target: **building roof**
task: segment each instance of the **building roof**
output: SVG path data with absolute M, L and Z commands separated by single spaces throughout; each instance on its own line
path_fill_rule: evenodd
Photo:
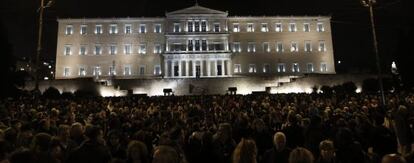
M 225 12 L 208 8 L 201 6 L 196 3 L 195 5 L 190 7 L 174 11 L 166 13 L 166 16 L 171 16 L 188 15 L 194 14 L 199 15 L 205 15 L 203 14 L 210 15 L 220 15 L 227 16 L 228 14 L 229 13 Z

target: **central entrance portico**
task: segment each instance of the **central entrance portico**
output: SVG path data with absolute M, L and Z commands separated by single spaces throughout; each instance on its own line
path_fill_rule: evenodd
M 223 77 L 231 77 L 231 53 L 218 53 L 216 54 L 164 54 L 164 70 L 165 78 L 194 78 Z

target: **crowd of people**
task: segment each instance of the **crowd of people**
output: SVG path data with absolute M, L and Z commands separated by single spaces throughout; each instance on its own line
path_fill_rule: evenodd
M 259 163 L 365 163 L 372 162 L 397 163 L 414 162 L 414 92 L 400 92 L 386 94 L 386 106 L 381 105 L 378 95 L 356 94 L 327 95 L 321 94 L 274 94 L 250 95 L 167 96 L 154 97 L 140 96 L 116 97 L 65 98 L 53 99 L 25 97 L 4 99 L 0 100 L 0 163 L 21 163 L 40 162 L 63 163 L 123 163 Z

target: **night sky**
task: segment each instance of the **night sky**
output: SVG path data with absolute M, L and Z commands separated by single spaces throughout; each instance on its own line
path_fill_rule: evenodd
M 372 48 L 372 39 L 368 9 L 363 7 L 359 0 L 255 0 L 251 1 L 245 0 L 197 0 L 201 6 L 224 11 L 228 11 L 230 16 L 249 16 L 302 15 L 332 15 L 332 32 L 335 60 L 343 62 L 337 66 L 337 72 L 368 71 L 375 69 L 375 60 Z M 115 1 L 97 0 L 55 0 L 56 2 L 51 8 L 47 8 L 45 12 L 43 50 L 43 60 L 54 60 L 56 48 L 57 34 L 57 18 L 86 18 L 99 17 L 103 18 L 118 17 L 164 17 L 166 12 L 189 7 L 195 4 L 195 0 L 167 0 L 163 1 L 151 0 L 119 0 Z M 37 15 L 36 11 L 41 0 L 2 0 L 0 7 L 1 17 L 1 23 L 7 30 L 1 31 L 6 34 L 15 56 L 35 57 L 36 52 L 37 30 Z M 377 0 L 375 12 L 380 54 L 384 66 L 389 66 L 399 52 L 402 40 L 401 32 L 405 29 L 404 23 L 408 16 L 404 14 L 404 0 Z

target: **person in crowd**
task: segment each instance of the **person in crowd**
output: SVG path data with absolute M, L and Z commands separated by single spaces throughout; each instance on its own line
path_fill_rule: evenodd
M 177 153 L 175 149 L 169 146 L 163 145 L 156 147 L 154 151 L 152 163 L 182 163 L 178 153 Z
M 336 160 L 335 148 L 333 142 L 334 141 L 329 140 L 325 140 L 321 142 L 320 143 L 319 147 L 320 151 L 319 153 L 320 153 L 319 157 L 316 161 L 316 163 L 334 163 L 338 162 Z
M 231 155 L 236 145 L 236 144 L 232 137 L 232 128 L 230 124 L 228 123 L 221 123 L 218 128 L 218 129 L 216 133 L 213 137 L 213 149 L 215 162 L 222 163 L 230 162 L 231 160 Z
M 68 162 L 71 163 L 88 163 L 93 162 L 108 163 L 111 159 L 111 155 L 109 150 L 105 144 L 102 131 L 99 127 L 95 126 L 87 126 L 85 130 L 85 135 L 86 133 L 87 139 L 82 144 L 69 155 Z
M 276 132 L 273 137 L 273 148 L 270 149 L 266 151 L 261 162 L 262 163 L 288 163 L 289 155 L 291 150 L 290 149 L 286 147 L 286 137 L 284 133 L 282 132 Z
M 252 139 L 250 139 L 242 138 L 240 142 L 236 147 L 232 155 L 232 163 L 257 163 L 257 149 L 255 141 Z
M 388 154 L 386 155 L 385 155 L 382 159 L 381 163 L 406 163 L 406 162 L 405 158 L 400 155 L 396 154 Z
M 294 149 L 293 149 L 289 155 L 289 163 L 312 163 L 314 162 L 314 158 L 312 153 L 308 150 L 306 148 L 298 147 Z
M 127 153 L 127 158 L 126 162 L 129 163 L 149 163 L 149 153 L 146 146 L 143 142 L 134 140 L 128 144 Z

